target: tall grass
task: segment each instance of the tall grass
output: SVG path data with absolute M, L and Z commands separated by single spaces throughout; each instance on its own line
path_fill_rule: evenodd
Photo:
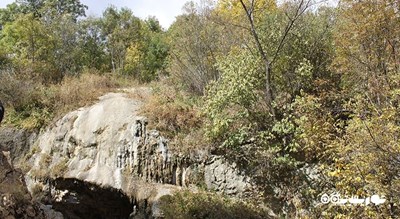
M 91 71 L 87 71 L 75 76 L 65 76 L 61 82 L 56 84 L 44 84 L 33 79 L 19 78 L 18 75 L 6 73 L 0 73 L 0 99 L 6 104 L 6 111 L 5 124 L 26 129 L 38 129 L 50 123 L 53 119 L 58 117 L 71 110 L 91 104 L 96 101 L 98 97 L 117 88 L 131 86 L 137 84 L 134 79 L 107 74 L 101 74 Z

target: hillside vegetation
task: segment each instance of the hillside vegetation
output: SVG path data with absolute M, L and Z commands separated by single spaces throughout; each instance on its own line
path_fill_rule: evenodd
M 162 28 L 154 16 L 144 20 L 137 18 L 130 9 L 110 7 L 106 9 L 101 17 L 84 17 L 87 7 L 78 0 L 59 1 L 55 0 L 21 0 L 0 10 L 0 98 L 7 108 L 6 125 L 39 130 L 67 111 L 93 102 L 100 95 L 118 88 L 144 84 L 153 88 L 153 95 L 147 99 L 143 113 L 149 118 L 150 124 L 170 138 L 174 149 L 188 155 L 196 149 L 205 149 L 215 154 L 221 154 L 237 165 L 255 180 L 261 192 L 255 201 L 269 205 L 277 214 L 291 218 L 394 218 L 400 214 L 400 33 L 400 1 L 394 0 L 357 1 L 344 0 L 336 7 L 329 7 L 322 3 L 309 0 L 233 0 L 203 1 L 201 5 L 189 1 L 168 31 Z M 346 196 L 368 197 L 375 194 L 385 196 L 386 202 L 381 205 L 337 205 L 320 203 L 321 194 L 333 192 Z M 196 198 L 183 195 L 167 198 L 173 206 L 178 206 L 182 218 L 188 218 L 192 211 L 199 211 L 198 206 L 182 207 L 179 202 L 195 203 L 201 201 L 208 209 L 207 194 L 202 194 Z M 227 212 L 235 215 L 235 204 L 230 203 Z M 222 204 L 223 200 L 209 198 L 210 203 Z

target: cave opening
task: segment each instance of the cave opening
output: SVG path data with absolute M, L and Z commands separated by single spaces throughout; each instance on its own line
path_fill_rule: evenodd
M 128 219 L 134 208 L 134 204 L 129 197 L 125 195 L 122 191 L 112 188 L 104 188 L 94 184 L 75 179 L 70 179 L 58 178 L 52 182 L 52 187 L 58 192 L 53 198 L 51 203 L 54 210 L 61 212 L 66 219 Z

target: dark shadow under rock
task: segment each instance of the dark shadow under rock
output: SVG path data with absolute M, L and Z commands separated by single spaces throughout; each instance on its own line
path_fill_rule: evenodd
M 129 218 L 129 216 L 133 211 L 133 205 L 130 199 L 119 190 L 111 188 L 103 188 L 94 184 L 75 179 L 68 179 L 58 178 L 52 182 L 52 186 L 55 190 L 53 197 L 53 209 L 62 212 L 65 218 L 72 219 L 79 219 L 83 218 L 88 219 L 120 219 Z

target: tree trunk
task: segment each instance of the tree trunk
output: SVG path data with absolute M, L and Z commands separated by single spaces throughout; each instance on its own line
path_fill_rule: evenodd
M 267 55 L 262 46 L 258 35 L 255 26 L 252 13 L 254 10 L 253 5 L 254 7 L 254 2 L 251 3 L 252 8 L 249 9 L 243 1 L 244 0 L 240 0 L 240 2 L 246 14 L 251 27 L 251 32 L 256 43 L 257 48 L 260 54 L 265 65 L 265 99 L 266 103 L 270 110 L 270 111 L 274 118 L 275 118 L 275 111 L 272 105 L 274 99 L 272 91 L 271 82 L 271 63 L 267 56 Z
M 264 60 L 265 64 L 265 94 L 266 102 L 271 112 L 275 119 L 276 113 L 275 115 L 275 110 L 272 104 L 274 98 L 271 85 L 271 66 L 268 60 Z

